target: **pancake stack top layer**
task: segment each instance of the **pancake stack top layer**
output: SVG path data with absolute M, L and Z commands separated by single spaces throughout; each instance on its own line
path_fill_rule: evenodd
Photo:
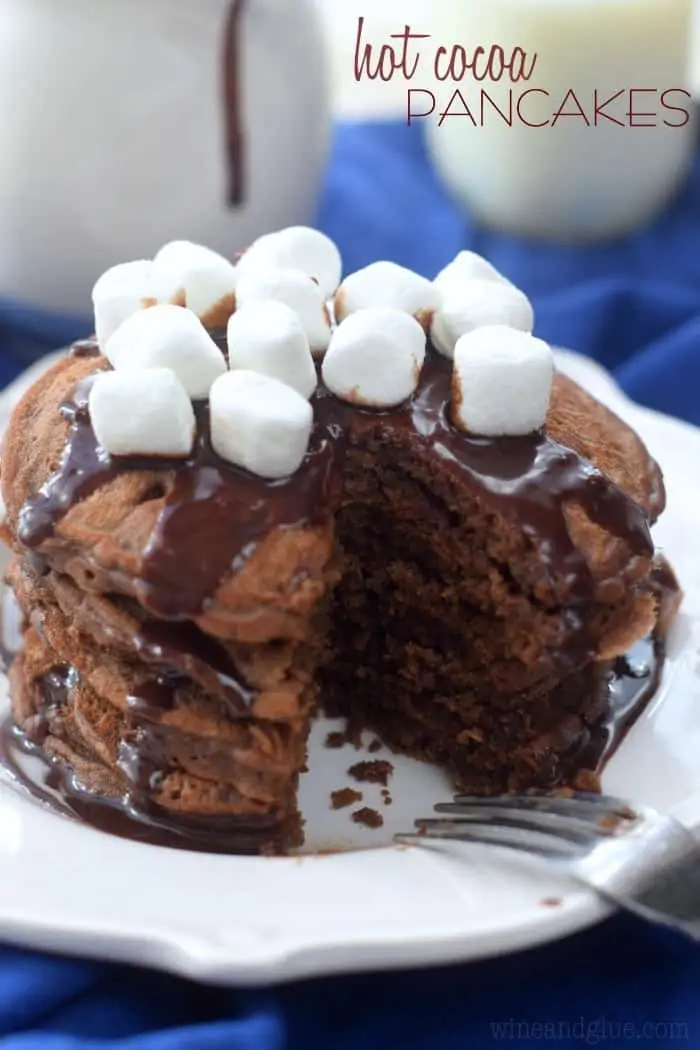
M 393 747 L 431 756 L 477 790 L 499 790 L 515 783 L 558 782 L 577 769 L 532 759 L 543 750 L 562 755 L 603 713 L 609 662 L 655 628 L 660 603 L 648 526 L 664 508 L 662 474 L 632 430 L 555 370 L 550 349 L 530 334 L 534 318 L 527 298 L 477 256 L 463 252 L 433 283 L 387 262 L 342 279 L 336 246 L 315 231 L 299 228 L 260 238 L 233 266 L 209 250 L 177 241 L 154 259 L 115 267 L 94 288 L 97 340 L 79 344 L 32 388 L 13 414 L 3 454 L 2 479 L 8 534 L 16 555 L 10 578 L 26 617 L 25 648 L 13 669 L 13 703 L 19 725 L 42 736 L 44 748 L 108 798 L 128 801 L 159 822 L 209 821 L 279 847 L 299 838 L 295 788 L 320 681 L 328 704 L 376 725 Z

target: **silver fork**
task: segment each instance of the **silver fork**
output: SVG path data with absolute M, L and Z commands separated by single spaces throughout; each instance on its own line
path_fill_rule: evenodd
M 417 833 L 395 836 L 400 843 L 428 845 L 439 839 L 485 844 L 542 858 L 552 866 L 590 887 L 610 901 L 650 921 L 668 925 L 700 941 L 700 840 L 674 819 L 614 797 L 577 793 L 567 797 L 532 791 L 529 795 L 486 798 L 457 796 L 453 802 L 435 806 L 441 817 L 416 821 Z

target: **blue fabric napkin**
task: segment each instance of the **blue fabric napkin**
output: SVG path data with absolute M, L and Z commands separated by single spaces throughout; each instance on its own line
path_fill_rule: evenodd
M 547 947 L 498 960 L 424 972 L 325 979 L 262 992 L 210 989 L 162 975 L 111 965 L 58 959 L 8 948 L 0 951 L 0 1037 L 2 1050 L 80 1050 L 114 1043 L 120 1050 L 475 1050 L 524 1044 L 532 1048 L 557 1046 L 654 1047 L 700 1046 L 700 947 L 621 915 L 588 932 Z M 553 343 L 587 353 L 611 368 L 627 392 L 644 404 L 700 423 L 700 161 L 682 194 L 659 220 L 631 237 L 603 247 L 577 248 L 544 247 L 481 231 L 455 209 L 432 172 L 417 130 L 395 125 L 340 127 L 319 223 L 341 245 L 348 271 L 381 257 L 393 259 L 431 277 L 465 246 L 485 254 L 533 298 L 538 316 L 538 333 Z M 6 382 L 41 354 L 86 333 L 86 319 L 47 316 L 0 301 L 0 382 Z

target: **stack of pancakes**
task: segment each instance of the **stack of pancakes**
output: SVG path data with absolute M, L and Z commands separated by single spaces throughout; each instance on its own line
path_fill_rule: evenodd
M 668 626 L 679 599 L 675 580 L 662 591 L 648 527 L 664 509 L 662 475 L 636 434 L 563 375 L 555 381 L 545 437 L 475 441 L 448 429 L 449 364 L 433 354 L 412 404 L 384 414 L 362 412 L 334 400 L 322 388 L 315 396 L 316 425 L 308 462 L 330 451 L 322 483 L 306 484 L 292 520 L 268 520 L 262 510 L 278 491 L 262 480 L 251 497 L 251 479 L 221 462 L 218 478 L 251 509 L 240 542 L 203 600 L 192 603 L 211 546 L 235 529 L 213 500 L 202 509 L 202 490 L 193 485 L 176 548 L 157 558 L 181 465 L 90 462 L 77 482 L 67 453 L 77 425 L 89 436 L 89 417 L 62 410 L 85 380 L 108 364 L 95 352 L 63 358 L 33 386 L 12 415 L 2 457 L 2 485 L 13 560 L 8 577 L 24 615 L 24 647 L 10 670 L 16 724 L 86 791 L 176 830 L 204 829 L 240 848 L 286 848 L 300 840 L 296 782 L 305 764 L 309 722 L 319 703 L 375 729 L 394 749 L 442 763 L 461 787 L 480 792 L 570 783 L 594 765 L 584 744 L 605 717 L 611 668 L 634 642 Z M 50 522 L 35 526 L 50 502 Z

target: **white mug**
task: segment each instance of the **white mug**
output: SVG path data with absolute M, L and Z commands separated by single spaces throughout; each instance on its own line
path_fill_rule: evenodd
M 486 225 L 515 233 L 562 241 L 595 240 L 617 235 L 643 222 L 669 199 L 689 166 L 694 146 L 694 122 L 689 93 L 692 0 L 457 0 L 439 9 L 444 14 L 435 34 L 446 45 L 454 41 L 465 44 L 471 60 L 477 47 L 503 47 L 507 59 L 518 46 L 527 54 L 526 68 L 537 58 L 530 81 L 512 84 L 507 76 L 497 83 L 490 80 L 435 84 L 436 111 L 427 124 L 429 148 L 440 173 L 458 200 Z M 438 113 L 446 110 L 453 90 L 462 89 L 477 126 L 466 116 L 447 116 L 439 127 Z M 564 116 L 551 124 L 563 101 L 570 114 L 582 109 L 584 116 Z M 602 104 L 620 90 L 621 94 L 606 108 Z M 490 96 L 481 110 L 481 88 Z M 510 111 L 512 89 L 517 102 Z M 463 112 L 458 102 L 451 112 Z M 492 103 L 506 116 L 502 120 Z
M 231 257 L 262 232 L 311 220 L 330 139 L 330 111 L 322 33 L 314 0 L 2 0 L 0 55 L 0 294 L 49 309 L 86 313 L 92 284 L 103 270 L 120 261 L 151 256 L 167 240 L 184 238 L 201 242 Z

